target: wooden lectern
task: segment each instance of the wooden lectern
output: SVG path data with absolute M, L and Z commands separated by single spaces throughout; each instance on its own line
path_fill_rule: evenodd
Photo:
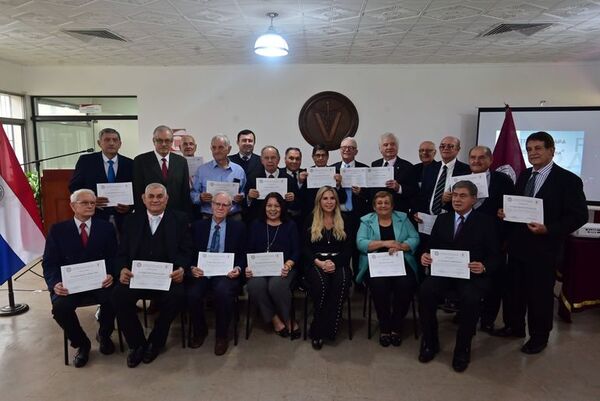
M 41 196 L 43 216 L 43 222 L 45 234 L 47 234 L 50 228 L 54 223 L 68 219 L 73 217 L 73 212 L 70 206 L 70 193 L 68 187 L 69 182 L 73 173 L 74 169 L 45 169 L 41 179 Z

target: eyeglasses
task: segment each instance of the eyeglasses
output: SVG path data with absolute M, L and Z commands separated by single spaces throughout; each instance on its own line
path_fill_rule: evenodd
M 77 201 L 74 203 L 76 203 L 83 206 L 87 207 L 88 206 L 95 206 L 96 204 L 96 202 L 94 201 Z
M 434 149 L 419 149 L 419 153 L 431 153 L 435 151 Z M 440 147 L 441 149 L 441 146 Z
M 456 146 L 453 144 L 440 144 L 439 147 L 439 149 L 447 149 L 451 150 L 455 148 Z
M 173 139 L 163 139 L 155 138 L 152 140 L 156 143 L 161 144 L 169 144 L 173 142 Z
M 357 149 L 357 147 L 353 146 L 342 146 L 339 148 L 343 151 L 348 151 L 348 150 L 352 151 Z
M 212 204 L 217 208 L 227 208 L 231 206 L 231 203 L 226 203 L 214 202 L 213 200 Z

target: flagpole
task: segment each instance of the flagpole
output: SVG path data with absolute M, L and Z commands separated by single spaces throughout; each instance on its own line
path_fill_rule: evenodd
M 0 316 L 12 316 L 21 314 L 26 312 L 29 310 L 29 306 L 23 303 L 15 304 L 13 286 L 12 282 L 12 278 L 9 278 L 7 282 L 8 284 L 8 289 L 9 305 L 0 308 Z

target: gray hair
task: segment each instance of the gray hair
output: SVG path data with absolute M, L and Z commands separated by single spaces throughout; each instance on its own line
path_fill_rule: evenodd
M 342 140 L 340 145 L 344 143 L 346 141 L 350 141 L 352 144 L 349 146 L 353 146 L 357 148 L 357 141 L 352 137 L 347 137 Z
M 475 146 L 470 149 L 468 154 L 470 155 L 473 150 L 483 150 L 486 156 L 490 158 L 492 158 L 492 152 L 489 147 L 480 145 L 476 145 L 478 146 Z
M 211 138 L 211 143 L 210 141 L 211 145 L 213 142 L 218 140 L 223 142 L 225 145 L 225 146 L 229 147 L 231 146 L 229 138 L 226 135 L 222 134 L 217 134 Z
M 98 138 L 102 140 L 102 136 L 106 134 L 115 134 L 117 135 L 119 140 L 121 140 L 121 137 L 118 131 L 112 128 L 107 128 L 109 127 L 105 128 L 100 131 L 99 130 Z
M 458 181 L 452 188 L 453 191 L 460 188 L 464 188 L 468 190 L 469 194 L 470 195 L 476 197 L 477 197 L 478 190 L 476 185 L 473 182 L 465 180 L 461 180 L 463 181 Z
M 96 195 L 95 194 L 92 190 L 84 188 L 83 188 L 73 192 L 70 196 L 70 202 L 73 203 L 77 202 L 80 195 L 87 194 L 93 196 L 95 200 L 96 199 Z
M 391 132 L 387 132 L 383 134 L 382 134 L 379 139 L 379 143 L 380 147 L 382 145 L 384 140 L 387 139 L 393 139 L 393 141 L 397 144 L 398 144 L 398 140 L 396 136 L 392 133 Z
M 263 152 L 268 149 L 272 149 L 275 150 L 276 153 L 278 158 L 280 158 L 280 154 L 278 150 L 275 146 L 271 145 L 265 145 L 261 150 L 261 157 L 263 153 Z
M 231 205 L 233 201 L 233 197 L 227 192 L 222 191 L 218 192 L 213 196 L 213 199 L 216 199 L 217 196 L 225 196 L 230 204 Z
M 165 125 L 160 125 L 156 127 L 153 132 L 153 138 L 155 138 L 159 132 L 163 132 L 164 131 L 168 132 L 171 136 L 173 136 L 173 132 L 171 128 Z
M 167 190 L 167 189 L 163 184 L 159 183 L 150 183 L 145 187 L 144 194 L 145 195 L 151 190 L 156 188 L 160 188 L 162 190 L 163 194 L 168 195 Z

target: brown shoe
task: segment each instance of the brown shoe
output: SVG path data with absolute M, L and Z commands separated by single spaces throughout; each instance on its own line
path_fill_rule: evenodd
M 198 336 L 193 336 L 193 337 L 189 342 L 189 347 L 193 349 L 201 347 L 205 341 L 206 335 L 200 335 Z
M 228 339 L 224 338 L 216 338 L 215 346 L 214 351 L 215 355 L 220 356 L 226 353 L 226 352 L 228 348 Z

